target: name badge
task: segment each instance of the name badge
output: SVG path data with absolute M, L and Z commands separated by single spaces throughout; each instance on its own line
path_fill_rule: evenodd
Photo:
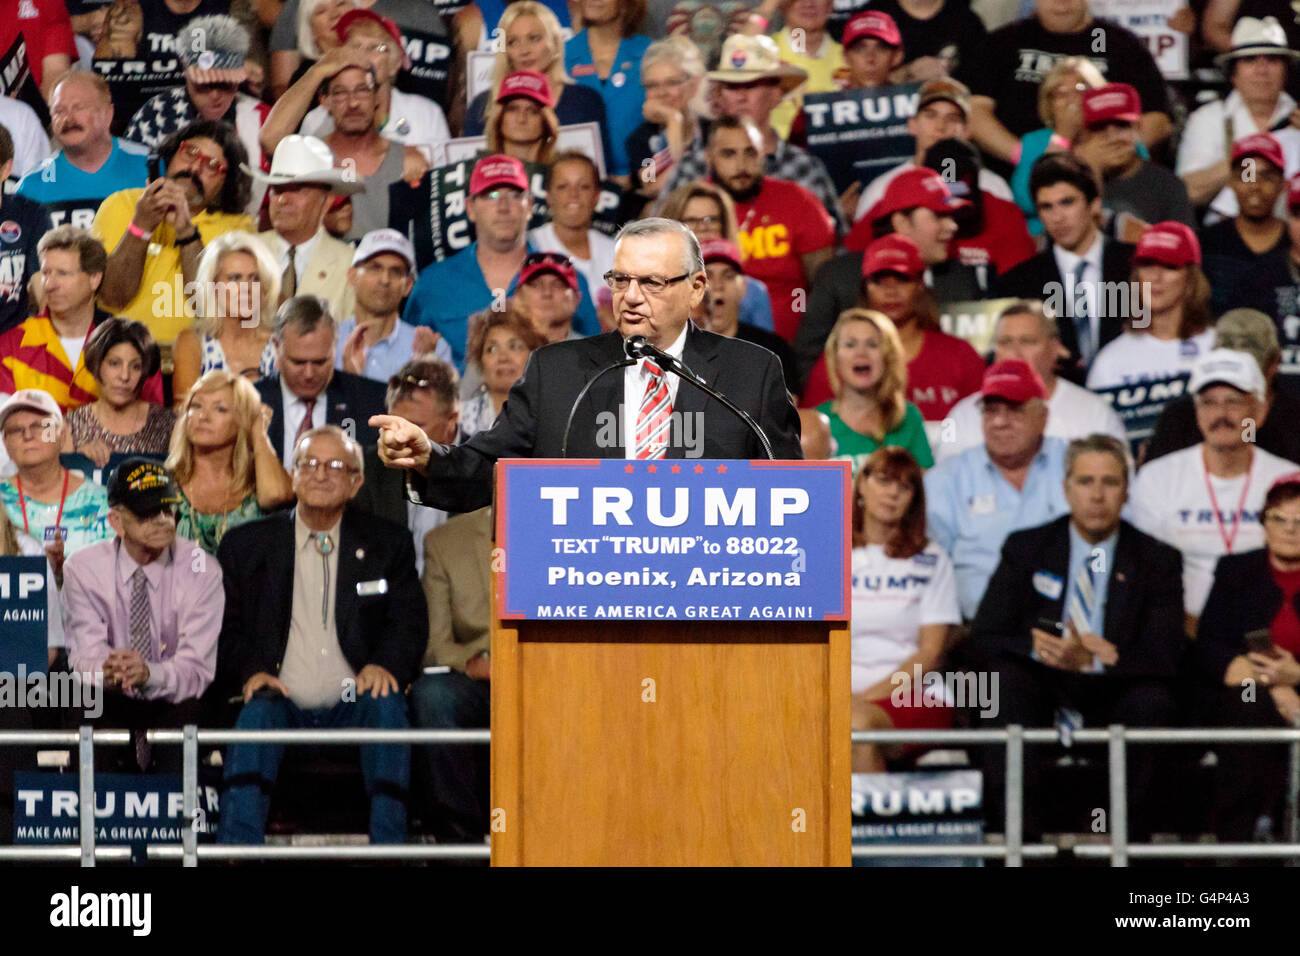
M 43 533 L 45 543 L 50 544 L 55 542 L 56 538 L 56 532 L 66 543 L 68 536 L 68 526 L 52 525 L 46 527 Z
M 356 586 L 357 594 L 362 597 L 369 596 L 382 595 L 387 593 L 388 587 L 386 579 L 376 579 L 378 580 L 358 582 Z
M 972 516 L 980 516 L 994 513 L 996 510 L 996 498 L 994 494 L 986 494 L 972 497 L 969 502 L 969 514 Z
M 1041 570 L 1033 575 L 1032 582 L 1036 591 L 1050 600 L 1056 600 L 1061 596 L 1063 588 L 1063 581 L 1061 577 Z

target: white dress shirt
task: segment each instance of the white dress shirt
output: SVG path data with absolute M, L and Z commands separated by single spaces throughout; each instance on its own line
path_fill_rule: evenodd
M 306 413 L 306 403 L 291 391 L 281 377 L 282 404 L 284 411 L 283 451 L 282 460 L 286 470 L 293 470 L 294 439 Z M 312 411 L 312 427 L 320 427 L 326 424 L 327 400 L 327 393 L 323 391 L 316 399 Z
M 1098 231 L 1091 246 L 1081 257 L 1055 244 L 1051 247 L 1064 285 L 1063 292 L 1067 302 L 1073 304 L 1077 299 L 1075 288 L 1075 271 L 1081 259 L 1087 263 L 1082 276 L 1084 297 L 1086 301 L 1091 333 L 1091 348 L 1088 354 L 1095 356 L 1099 348 L 1099 284 L 1102 280 L 1102 261 L 1103 237 Z M 1074 323 L 1073 311 L 1059 317 L 1057 321 Z
M 624 372 L 624 392 L 622 426 L 626 459 L 633 459 L 635 455 L 637 418 L 641 403 L 652 376 L 645 368 L 645 360 L 641 359 L 636 365 L 627 367 Z M 677 360 L 682 360 L 688 327 L 684 326 L 676 341 L 663 350 Z M 670 392 L 670 399 L 675 410 L 680 378 L 664 369 L 664 376 Z M 670 424 L 670 441 L 673 428 Z

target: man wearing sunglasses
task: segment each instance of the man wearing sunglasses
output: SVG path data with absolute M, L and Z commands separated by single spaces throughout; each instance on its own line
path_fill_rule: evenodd
M 194 281 L 203 244 L 231 230 L 256 231 L 247 212 L 252 181 L 240 168 L 247 163 L 247 153 L 233 130 L 223 122 L 204 120 L 187 125 L 166 138 L 158 148 L 161 175 L 143 188 L 121 190 L 109 196 L 100 207 L 91 230 L 110 253 L 100 296 L 101 304 L 116 315 L 144 322 L 160 345 L 172 344 L 178 332 L 193 321 L 185 308 L 184 284 Z
M 519 274 L 533 248 L 528 244 L 526 232 L 533 206 L 530 184 L 523 165 L 518 159 L 498 154 L 479 159 L 470 177 L 466 214 L 476 229 L 476 240 L 452 257 L 423 268 L 408 299 L 403 319 L 414 326 L 430 326 L 450 344 L 458 371 L 465 372 L 469 317 L 483 309 L 503 307 L 506 299 L 515 292 Z M 587 282 L 579 275 L 580 300 L 573 325 L 582 336 L 596 334 L 600 328 Z
M 257 137 L 272 108 L 254 97 L 238 92 L 248 75 L 246 61 L 250 40 L 247 30 L 233 17 L 223 15 L 197 17 L 189 21 L 176 35 L 176 51 L 184 69 L 184 85 L 168 89 L 150 98 L 133 115 L 124 135 L 124 139 L 154 148 L 165 138 L 179 128 L 199 120 L 222 121 L 232 126 L 255 168 L 267 168 Z M 260 208 L 265 188 L 255 183 L 247 210 L 253 216 Z
M 65 562 L 63 597 L 70 666 L 75 673 L 92 673 L 106 692 L 99 727 L 132 729 L 133 748 L 109 748 L 96 758 L 110 761 L 111 769 L 133 772 L 154 767 L 161 772 L 181 771 L 179 747 L 150 747 L 143 733 L 148 729 L 174 728 L 198 722 L 200 696 L 213 680 L 225 600 L 220 566 L 213 560 L 193 560 L 200 552 L 193 542 L 177 537 L 173 509 L 181 495 L 161 463 L 145 458 L 130 458 L 118 466 L 108 486 L 109 522 L 117 537 L 83 549 Z
M 718 336 L 691 326 L 690 317 L 706 296 L 708 279 L 697 238 L 678 221 L 654 218 L 628 223 L 616 239 L 614 267 L 605 277 L 612 292 L 617 330 L 598 336 L 548 345 L 532 353 L 522 378 L 515 384 L 494 426 L 455 448 L 435 444 L 413 423 L 394 415 L 376 415 L 369 423 L 380 430 L 378 453 L 387 466 L 409 470 L 408 489 L 413 501 L 450 511 L 469 511 L 492 503 L 494 464 L 498 458 L 558 457 L 647 459 L 670 458 L 764 458 L 760 442 L 736 415 L 645 357 L 617 373 L 600 375 L 625 357 L 625 339 L 638 335 L 680 361 L 751 416 L 769 439 L 775 458 L 801 458 L 799 417 L 786 390 L 780 360 L 769 351 L 745 341 Z M 687 420 L 702 439 L 696 446 L 687 441 Z M 610 440 L 609 413 L 616 415 L 618 440 Z M 585 398 L 574 407 L 581 389 L 600 374 Z M 574 425 L 565 448 L 566 426 L 572 408 Z

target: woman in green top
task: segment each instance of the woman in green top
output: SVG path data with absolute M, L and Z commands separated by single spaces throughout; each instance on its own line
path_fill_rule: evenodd
M 852 460 L 855 474 L 867 456 L 883 445 L 906 448 L 924 469 L 934 465 L 920 410 L 906 400 L 907 366 L 897 329 L 888 317 L 877 311 L 854 307 L 840 314 L 825 343 L 825 358 L 830 386 L 835 398 L 816 408 L 828 417 L 837 459 Z
M 293 499 L 292 483 L 266 433 L 271 413 L 247 378 L 222 368 L 205 373 L 190 389 L 181 403 L 166 465 L 174 477 L 183 497 L 177 509 L 177 536 L 194 541 L 205 551 L 215 554 L 222 537 L 231 528 L 256 518 Z

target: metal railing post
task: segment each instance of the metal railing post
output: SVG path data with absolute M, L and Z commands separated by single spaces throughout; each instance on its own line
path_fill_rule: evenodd
M 79 810 L 81 857 L 81 867 L 95 867 L 94 779 L 94 762 L 93 727 L 84 725 L 79 728 Z
M 1020 867 L 1023 863 L 1023 800 L 1024 728 L 1019 724 L 1007 726 L 1005 777 L 1005 844 L 1006 850 L 1005 865 L 1009 867 Z
M 196 867 L 198 863 L 197 842 L 199 820 L 197 800 L 198 780 L 198 754 L 197 725 L 186 725 L 183 729 L 184 737 L 182 746 L 183 770 L 183 818 L 182 841 L 183 853 L 182 866 L 187 867 Z
M 1109 735 L 1108 741 L 1110 797 L 1111 865 L 1115 867 L 1127 867 L 1128 860 L 1127 782 L 1126 777 L 1126 742 L 1124 725 L 1111 724 L 1108 729 Z

